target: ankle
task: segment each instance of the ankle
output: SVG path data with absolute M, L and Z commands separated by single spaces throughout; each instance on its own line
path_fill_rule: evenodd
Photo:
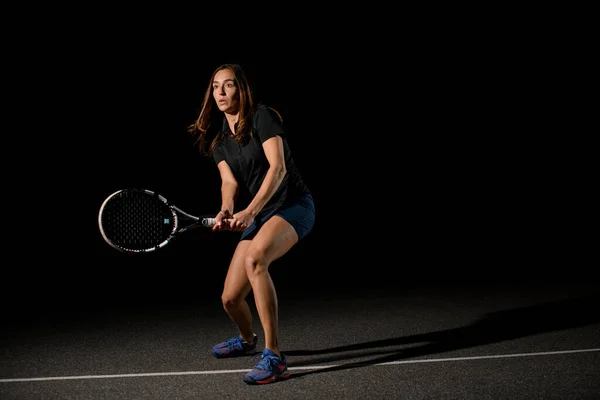
M 256 337 L 257 335 L 253 333 L 252 335 L 248 336 L 240 335 L 243 341 L 247 343 L 252 343 Z M 248 339 L 249 338 L 251 339 Z
M 268 348 L 268 350 L 269 350 L 275 354 L 279 359 L 282 359 L 280 351 L 277 349 L 272 348 Z

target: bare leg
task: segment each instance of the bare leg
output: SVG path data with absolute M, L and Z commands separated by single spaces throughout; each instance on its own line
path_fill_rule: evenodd
M 280 356 L 278 322 L 278 304 L 276 291 L 268 269 L 271 263 L 285 254 L 298 242 L 297 233 L 289 223 L 279 216 L 274 216 L 263 225 L 245 252 L 245 267 L 248 279 L 252 288 L 258 313 L 265 335 L 265 347 L 271 350 Z
M 252 341 L 254 332 L 252 326 L 252 314 L 246 299 L 251 289 L 244 264 L 246 251 L 252 242 L 245 240 L 238 243 L 230 264 L 225 281 L 222 296 L 223 307 L 231 319 L 236 324 L 243 339 L 249 342 Z

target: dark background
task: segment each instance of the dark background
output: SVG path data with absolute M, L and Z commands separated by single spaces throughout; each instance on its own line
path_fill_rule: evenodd
M 200 156 L 185 128 L 196 118 L 212 71 L 222 63 L 240 63 L 246 71 L 258 99 L 280 110 L 295 158 L 315 198 L 317 219 L 313 232 L 272 269 L 279 283 L 317 289 L 328 285 L 357 286 L 405 283 L 414 281 L 519 280 L 553 276 L 547 265 L 564 256 L 566 236 L 559 228 L 560 217 L 548 213 L 555 201 L 556 160 L 549 159 L 536 135 L 521 118 L 527 113 L 522 105 L 533 89 L 525 84 L 514 91 L 524 76 L 529 76 L 529 52 L 512 49 L 509 55 L 472 32 L 418 29 L 405 35 L 362 36 L 361 30 L 310 37 L 291 35 L 291 27 L 279 35 L 221 38 L 219 29 L 207 33 L 172 30 L 128 21 L 99 30 L 89 44 L 76 77 L 83 95 L 72 100 L 80 106 L 65 123 L 75 126 L 77 138 L 52 155 L 53 165 L 60 165 L 63 188 L 49 177 L 45 183 L 53 185 L 61 216 L 70 221 L 39 233 L 43 249 L 27 248 L 17 263 L 37 266 L 32 280 L 27 268 L 15 268 L 13 274 L 43 301 L 106 298 L 106 292 L 116 299 L 141 296 L 146 299 L 185 298 L 201 289 L 218 294 L 236 238 L 226 233 L 189 232 L 155 254 L 133 255 L 116 252 L 102 240 L 96 221 L 103 199 L 120 188 L 141 187 L 156 191 L 190 214 L 209 214 L 219 209 L 219 176 L 213 161 Z M 84 187 L 87 196 L 84 202 L 67 200 Z M 43 268 L 35 258 L 44 255 Z
M 344 54 L 314 54 L 315 49 L 298 49 L 292 56 L 266 44 L 261 55 L 242 56 L 235 53 L 195 55 L 166 43 L 121 43 L 101 80 L 102 93 L 110 97 L 96 113 L 103 129 L 95 144 L 95 153 L 101 157 L 93 192 L 96 210 L 105 196 L 123 187 L 144 187 L 163 194 L 182 209 L 193 214 L 206 214 L 218 209 L 218 173 L 211 161 L 200 157 L 185 129 L 196 117 L 212 71 L 223 62 L 237 62 L 245 68 L 259 99 L 282 111 L 294 155 L 315 197 L 318 221 L 305 249 L 313 263 L 322 260 L 337 271 L 349 268 L 348 262 L 380 265 L 383 258 L 386 264 L 426 263 L 430 265 L 505 261 L 510 255 L 534 245 L 541 231 L 537 218 L 540 204 L 535 204 L 551 166 L 540 164 L 524 134 L 519 137 L 518 128 L 504 126 L 512 117 L 502 115 L 506 99 L 499 90 L 502 82 L 488 75 L 493 67 L 471 53 L 472 49 L 453 46 L 423 49 L 398 60 L 370 54 L 367 49 Z M 191 237 L 165 249 L 164 256 L 201 258 L 207 251 L 214 251 L 220 240 L 196 240 Z M 97 240 L 94 248 L 99 257 L 109 257 L 112 263 L 121 256 Z
M 247 58 L 237 54 L 193 56 L 168 46 L 131 45 L 115 55 L 115 63 L 108 68 L 110 79 L 102 82 L 103 92 L 112 95 L 100 111 L 103 130 L 95 147 L 103 162 L 94 186 L 95 211 L 109 193 L 124 187 L 144 187 L 160 193 L 187 212 L 197 215 L 211 213 L 220 207 L 218 173 L 213 163 L 199 155 L 186 128 L 196 117 L 212 71 L 223 62 L 241 63 L 254 87 L 258 99 L 281 110 L 296 161 L 314 194 L 317 210 L 317 225 L 300 252 L 289 258 L 305 257 L 311 266 L 338 278 L 366 267 L 370 274 L 423 268 L 457 272 L 486 263 L 512 263 L 517 254 L 536 244 L 535 222 L 537 209 L 534 199 L 543 180 L 544 166 L 534 164 L 523 137 L 519 145 L 502 132 L 504 120 L 498 120 L 503 98 L 496 92 L 499 81 L 486 78 L 486 65 L 474 69 L 470 52 L 442 48 L 398 60 L 379 58 L 365 50 L 361 53 L 315 55 L 308 49 L 299 49 L 293 57 L 267 45 L 262 53 Z M 162 254 L 138 257 L 119 254 L 96 237 L 94 250 L 102 263 L 152 261 L 165 257 L 196 259 L 198 271 L 204 271 L 203 259 L 207 253 L 222 252 L 230 254 L 230 237 L 194 233 L 165 248 Z M 182 261 L 171 260 L 172 272 Z

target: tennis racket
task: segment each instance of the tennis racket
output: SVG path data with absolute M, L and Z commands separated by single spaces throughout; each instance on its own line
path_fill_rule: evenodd
M 107 197 L 103 202 L 99 210 L 98 223 L 102 237 L 112 247 L 120 251 L 130 253 L 146 253 L 155 251 L 165 246 L 182 233 L 198 228 L 211 228 L 215 223 L 215 218 L 209 217 L 198 217 L 185 212 L 169 202 L 165 197 L 155 192 L 144 189 L 130 188 L 116 191 Z

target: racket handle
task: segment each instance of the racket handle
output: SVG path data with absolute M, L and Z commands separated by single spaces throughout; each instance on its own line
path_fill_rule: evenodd
M 214 218 L 208 217 L 206 218 L 202 218 L 201 223 L 204 226 L 209 228 L 214 226 L 216 222 L 216 219 Z
M 208 227 L 210 228 L 214 226 L 216 222 L 216 218 L 211 217 L 201 218 L 201 223 L 204 227 Z M 228 221 L 232 221 L 230 220 L 225 220 Z

